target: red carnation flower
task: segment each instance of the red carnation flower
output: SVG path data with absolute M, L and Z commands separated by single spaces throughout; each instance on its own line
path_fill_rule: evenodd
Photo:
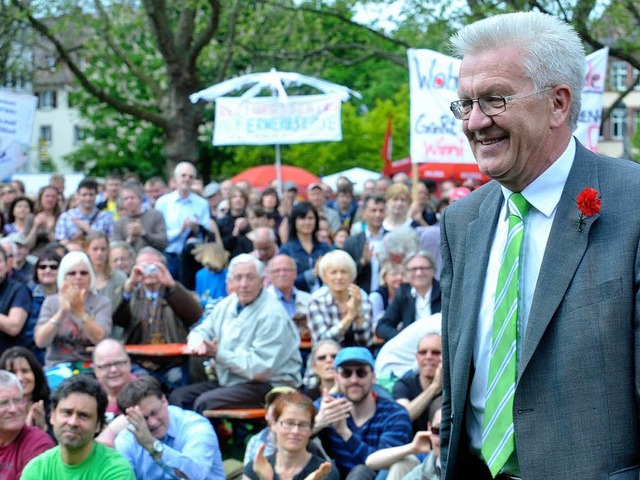
M 580 215 L 578 221 L 578 232 L 581 232 L 585 221 L 585 218 L 599 213 L 601 208 L 601 200 L 598 191 L 592 188 L 586 188 L 577 196 L 576 203 L 580 211 Z

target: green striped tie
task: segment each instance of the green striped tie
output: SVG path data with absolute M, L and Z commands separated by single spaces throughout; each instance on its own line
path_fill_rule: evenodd
M 514 193 L 509 198 L 507 203 L 509 214 L 509 230 L 497 283 L 494 311 L 491 355 L 486 398 L 482 444 L 482 454 L 494 478 L 499 473 L 515 449 L 515 441 L 513 419 L 513 403 L 516 384 L 517 368 L 517 356 L 516 351 L 518 322 L 519 260 L 524 228 L 524 217 L 531 206 L 520 193 Z

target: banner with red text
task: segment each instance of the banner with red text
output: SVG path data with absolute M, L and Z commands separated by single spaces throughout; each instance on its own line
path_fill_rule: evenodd
M 338 95 L 320 95 L 288 96 L 286 104 L 276 97 L 255 97 L 246 99 L 231 97 L 220 97 L 216 99 L 216 109 L 213 145 L 265 145 L 336 141 L 342 141 L 341 120 L 341 101 Z
M 580 114 L 578 120 L 578 125 L 574 135 L 583 145 L 596 153 L 600 135 L 600 131 L 602 112 L 602 103 L 605 86 L 608 56 L 608 46 L 592 53 L 586 57 L 586 69 L 585 82 L 582 93 L 582 102 Z

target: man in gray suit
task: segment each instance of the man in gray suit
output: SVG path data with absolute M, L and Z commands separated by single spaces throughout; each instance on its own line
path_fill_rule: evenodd
M 599 157 L 586 150 L 572 135 L 579 113 L 585 64 L 584 51 L 576 32 L 568 25 L 539 11 L 494 16 L 463 28 L 451 41 L 462 61 L 458 88 L 460 100 L 452 103 L 452 111 L 461 122 L 481 171 L 495 179 L 445 210 L 442 220 L 443 370 L 443 398 L 441 438 L 444 479 L 524 479 L 637 480 L 640 475 L 639 403 L 640 379 L 640 241 L 640 168 L 631 162 Z M 495 370 L 492 363 L 504 333 L 511 330 L 506 321 L 504 332 L 496 328 L 497 306 L 507 286 L 499 284 L 506 257 L 504 245 L 510 246 L 515 200 L 504 201 L 519 192 L 531 208 L 517 219 L 523 227 L 516 271 L 512 345 L 506 367 L 514 359 L 513 380 L 497 410 L 493 410 Z M 592 209 L 585 209 L 576 198 L 588 187 L 596 191 Z M 502 442 L 489 446 L 497 429 L 503 432 Z M 492 422 L 500 410 L 501 425 Z

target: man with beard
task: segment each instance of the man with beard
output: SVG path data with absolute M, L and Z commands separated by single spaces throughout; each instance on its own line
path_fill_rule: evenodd
M 420 339 L 415 357 L 418 365 L 418 372 L 411 370 L 400 379 L 394 386 L 393 395 L 397 402 L 407 409 L 413 422 L 414 433 L 426 429 L 429 418 L 429 408 L 435 399 L 441 396 L 442 388 L 442 353 L 441 336 L 435 332 L 424 336 Z
M 376 472 L 364 466 L 367 456 L 380 449 L 403 445 L 411 440 L 411 420 L 405 408 L 393 401 L 375 395 L 371 389 L 375 382 L 374 360 L 369 350 L 363 347 L 347 347 L 340 350 L 335 360 L 336 378 L 339 394 L 332 396 L 325 391 L 322 398 L 316 401 L 317 411 L 314 430 L 319 431 L 322 442 L 330 457 L 334 459 L 342 478 L 364 480 L 371 480 L 376 476 Z
M 102 428 L 107 401 L 107 397 L 100 387 L 97 381 L 83 374 L 66 379 L 52 394 L 51 403 L 52 409 L 50 419 L 58 445 L 35 458 L 26 465 L 21 480 L 50 480 L 83 479 L 100 480 L 134 480 L 133 471 L 124 457 L 114 450 L 95 442 L 94 438 Z

